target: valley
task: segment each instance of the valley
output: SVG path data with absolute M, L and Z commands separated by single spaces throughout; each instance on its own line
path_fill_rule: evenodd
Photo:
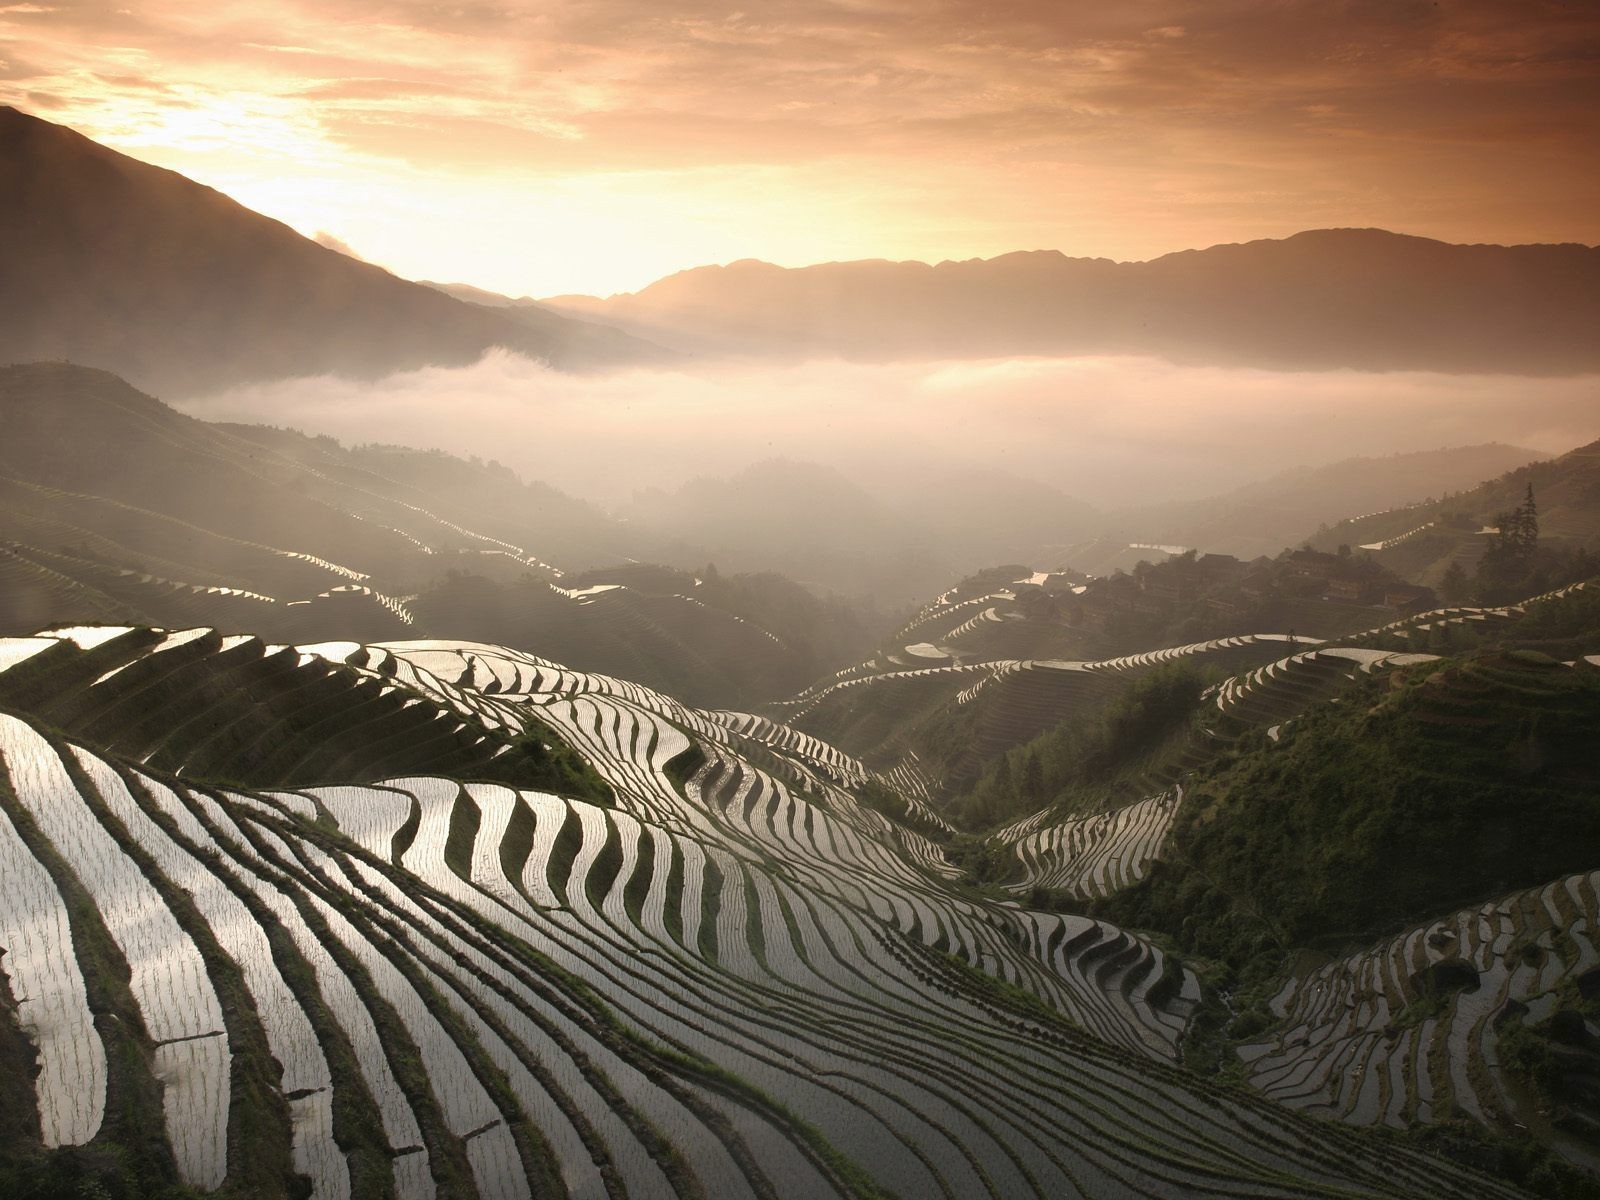
M 1482 526 L 1533 478 L 1548 522 L 1522 550 L 1491 528 L 1473 589 L 1503 602 L 1442 604 L 1402 538 L 1256 557 L 1124 542 L 1133 569 L 992 567 L 961 581 L 898 622 L 773 576 L 694 574 L 638 560 L 640 530 L 493 464 L 187 418 L 106 373 L 39 363 L 0 371 L 8 424 L 0 694 L 8 900 L 1 911 L 12 1107 L 0 1181 L 49 1193 L 69 1178 L 270 1195 L 1192 1195 L 1580 1194 L 1594 1158 L 1591 859 L 1600 637 L 1581 448 L 1449 501 Z M 1383 514 L 1329 527 L 1339 536 L 1382 529 Z
M 1585 13 L 1243 5 L 1236 13 L 953 5 L 689 14 L 621 5 L 279 10 L 0 6 L 0 1198 L 7 1200 L 1279 1200 L 1600 1199 L 1600 258 L 1584 179 L 1551 167 L 1582 120 L 1530 83 L 1595 57 Z M 1467 147 L 1494 147 L 1485 178 L 1443 179 Z M 1389 125 L 1355 111 L 1379 78 Z M 192 80 L 223 61 L 228 88 Z

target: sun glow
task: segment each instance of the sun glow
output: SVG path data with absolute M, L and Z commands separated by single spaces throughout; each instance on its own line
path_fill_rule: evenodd
M 1582 53 L 1593 24 L 1580 16 L 1540 23 L 1470 6 L 1450 6 L 1412 25 L 1378 5 L 1330 46 L 1314 22 L 1244 35 L 1235 24 L 1194 11 L 1180 24 L 1098 6 L 999 6 L 980 22 L 959 3 L 914 21 L 900 5 L 798 5 L 779 13 L 690 14 L 635 0 L 604 7 L 513 2 L 490 8 L 173 0 L 132 10 L 29 3 L 0 6 L 0 100 L 207 183 L 308 233 L 327 230 L 370 259 L 407 276 L 464 281 L 517 295 L 632 290 L 676 269 L 755 256 L 784 265 L 867 257 L 934 261 L 1040 248 L 1123 259 L 1326 226 L 1380 226 L 1457 241 L 1600 241 L 1600 182 L 1572 139 L 1589 137 L 1592 78 Z M 1262 23 L 1293 21 L 1289 5 L 1262 11 Z M 1370 47 L 1357 63 L 1343 56 L 1354 43 Z

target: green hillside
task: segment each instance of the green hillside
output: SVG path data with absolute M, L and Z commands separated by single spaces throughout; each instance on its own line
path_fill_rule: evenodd
M 1334 550 L 1341 544 L 1356 547 L 1406 578 L 1459 595 L 1447 595 L 1445 599 L 1500 603 L 1594 573 L 1595 554 L 1600 553 L 1600 444 L 1598 440 L 1546 461 L 1531 463 L 1464 491 L 1448 494 L 1426 503 L 1347 520 L 1317 531 L 1309 542 L 1319 549 Z M 1479 571 L 1498 540 L 1494 532 L 1528 499 L 1530 488 L 1535 501 L 1539 540 L 1538 551 L 1516 572 Z M 1460 573 L 1450 581 L 1452 564 Z
M 1372 680 L 1334 705 L 1318 706 L 1285 730 L 1280 742 L 1245 745 L 1191 782 L 1161 865 L 1145 883 L 1109 903 L 1107 910 L 1140 927 L 1172 930 L 1193 952 L 1241 965 L 1256 951 L 1311 946 L 1332 950 L 1466 902 L 1589 868 L 1600 836 L 1600 668 L 1566 666 L 1535 652 L 1519 651 L 1423 664 Z

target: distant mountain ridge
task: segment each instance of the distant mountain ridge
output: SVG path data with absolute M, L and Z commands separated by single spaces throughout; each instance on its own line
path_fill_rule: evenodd
M 1298 369 L 1424 370 L 1559 375 L 1600 371 L 1600 248 L 1578 245 L 1457 245 L 1375 229 L 1321 229 L 1288 237 L 1184 251 L 1140 263 L 1069 257 L 1057 251 L 1017 252 L 994 258 L 927 263 L 866 260 L 787 269 L 751 259 L 679 272 L 634 293 L 601 298 L 563 295 L 545 301 L 556 312 L 610 323 L 683 351 L 709 355 L 790 358 L 833 356 L 863 360 L 1041 355 L 1155 355 L 1182 362 Z
M 322 246 L 182 175 L 121 155 L 68 129 L 0 106 L 0 341 L 0 362 L 61 359 L 114 371 L 140 387 L 172 396 L 203 393 L 246 382 L 326 374 L 365 378 L 432 365 L 466 365 L 497 346 L 573 369 L 655 359 L 663 352 L 622 333 L 541 311 L 520 312 L 515 318 L 453 298 Z

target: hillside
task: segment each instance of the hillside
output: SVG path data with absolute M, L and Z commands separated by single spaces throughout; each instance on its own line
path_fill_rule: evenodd
M 1145 887 L 1151 905 L 1173 904 L 1145 927 L 1178 922 L 1178 912 L 1210 909 L 1200 890 L 1226 900 L 1229 923 L 1190 922 L 1197 951 L 1219 957 L 1237 949 L 1221 932 L 1249 927 L 1279 945 L 1336 947 L 1379 933 L 1393 932 L 1410 921 L 1484 896 L 1516 890 L 1589 867 L 1592 848 L 1600 842 L 1600 778 L 1591 750 L 1600 734 L 1600 672 L 1522 651 L 1416 665 L 1370 682 L 1339 705 L 1317 707 L 1285 730 L 1280 744 L 1247 752 L 1190 785 L 1168 852 L 1169 864 Z M 1130 894 L 1124 913 L 1146 901 Z
M 767 583 L 729 578 L 703 591 L 692 574 L 632 578 L 627 583 L 568 580 L 572 573 L 636 562 L 652 544 L 648 537 L 545 485 L 524 482 L 501 466 L 378 444 L 353 448 L 283 430 L 210 424 L 183 415 L 106 372 L 48 363 L 0 368 L 0 408 L 7 435 L 0 447 L 0 633 L 28 633 L 45 624 L 78 621 L 218 626 L 281 640 L 376 639 L 424 634 L 552 647 L 577 666 L 622 674 L 708 704 L 744 705 L 790 692 L 858 653 L 877 630 L 868 610 L 835 611 L 843 638 L 827 636 L 815 607 Z
M 1309 646 L 1373 646 L 1381 629 L 1385 649 L 1411 649 L 1393 645 L 1431 610 L 1433 597 L 1363 557 L 1298 550 L 1246 563 L 1227 555 L 1161 555 L 1146 547 L 1139 555 L 1165 559 L 1103 577 L 1003 566 L 976 573 L 923 607 L 868 657 L 761 711 L 836 744 L 887 771 L 902 771 L 943 805 L 968 792 L 995 760 L 1055 728 L 1091 724 L 1137 679 L 1179 661 L 1191 663 L 1211 684 L 1245 670 L 1259 669 Z M 1021 813 L 1001 812 L 983 803 L 985 823 Z M 1036 809 L 1052 800 L 1043 794 L 1032 797 Z
M 1103 814 L 1064 819 L 1046 812 L 992 836 L 1012 843 L 1032 878 L 1073 888 L 1074 909 L 1166 936 L 1219 992 L 1219 1002 L 1196 1023 L 1188 1058 L 1238 1077 L 1288 1107 L 1357 1125 L 1410 1130 L 1475 1162 L 1499 1163 L 1550 1196 L 1592 1196 L 1596 1185 L 1569 1167 L 1528 1155 L 1535 1140 L 1589 1173 L 1600 1167 L 1600 1039 L 1595 1038 L 1595 928 L 1600 917 L 1592 855 L 1600 836 L 1600 784 L 1592 750 L 1600 731 L 1600 655 L 1563 663 L 1515 642 L 1575 615 L 1593 627 L 1593 586 L 1513 613 L 1478 649 L 1453 658 L 1376 652 L 1342 690 L 1330 696 L 1318 659 L 1358 652 L 1320 649 L 1216 690 L 1217 704 L 1249 719 L 1281 722 L 1214 752 L 1166 795 Z
M 0 1087 L 15 1104 L 0 1152 L 5 1187 L 89 1186 L 150 1194 L 163 1180 L 261 1195 L 644 1196 L 1180 1196 L 1239 1190 L 1262 1196 L 1514 1196 L 1514 1189 L 1410 1148 L 1353 1136 L 1164 1065 L 1192 1002 L 1192 985 L 1152 945 L 1096 921 L 1005 906 L 955 891 L 935 846 L 859 804 L 848 789 L 771 748 L 758 766 L 729 728 L 646 689 L 485 645 L 304 647 L 292 672 L 338 665 L 406 687 L 422 707 L 516 733 L 529 722 L 556 730 L 612 788 L 614 806 L 444 775 L 259 793 L 207 784 L 193 741 L 173 747 L 178 775 L 12 715 L 0 715 L 0 850 L 5 868 L 0 910 L 10 991 L 23 1010 L 4 1016 Z M 190 711 L 176 690 L 137 706 L 165 656 L 223 671 L 226 650 L 204 638 L 175 645 L 133 631 L 82 629 L 34 642 L 0 642 L 0 681 L 55 653 L 125 664 L 109 678 L 78 669 L 52 701 L 100 708 L 99 735 L 115 741 L 129 720 Z
M 1425 370 L 1560 375 L 1600 369 L 1593 329 L 1600 321 L 1600 248 L 1577 245 L 1454 245 L 1372 229 L 1323 229 L 1284 238 L 1184 251 L 1142 263 L 1070 258 L 1055 251 L 1018 252 L 993 259 L 938 263 L 860 261 L 788 269 L 750 260 L 680 272 L 637 292 L 604 298 L 564 296 L 545 302 L 557 311 L 612 323 L 672 347 L 702 354 L 789 358 L 833 356 L 865 360 L 1084 354 L 1154 355 L 1178 361 L 1300 369 Z
M 543 312 L 510 319 L 482 306 L 467 304 L 328 249 L 198 183 L 107 149 L 70 130 L 0 106 L 0 257 L 8 265 L 0 280 L 0 362 L 61 359 L 114 371 L 144 388 L 178 396 L 202 393 L 245 382 L 324 374 L 369 378 L 425 365 L 466 365 L 497 345 L 571 369 L 650 360 L 661 352 L 624 334 Z
M 1419 504 L 1342 521 L 1311 535 L 1310 545 L 1329 550 L 1342 543 L 1356 547 L 1411 580 L 1438 587 L 1453 564 L 1459 564 L 1470 595 L 1476 574 L 1505 516 L 1524 504 L 1531 487 L 1537 508 L 1538 547 L 1527 578 L 1512 581 L 1513 590 L 1536 591 L 1572 567 L 1574 556 L 1600 551 L 1600 440 L 1551 459 L 1528 464 L 1477 485 Z M 1498 593 L 1479 597 L 1494 603 L 1506 598 Z M 1492 591 L 1496 583 L 1483 581 Z
M 1191 547 L 1248 558 L 1300 544 L 1311 530 L 1343 523 L 1354 515 L 1393 510 L 1469 489 L 1482 482 L 1549 456 L 1531 450 L 1497 443 L 1374 457 L 1358 457 L 1316 468 L 1295 468 L 1210 498 L 1112 514 L 1115 529 L 1133 541 Z M 1087 570 L 1098 569 L 1094 562 L 1073 563 Z

